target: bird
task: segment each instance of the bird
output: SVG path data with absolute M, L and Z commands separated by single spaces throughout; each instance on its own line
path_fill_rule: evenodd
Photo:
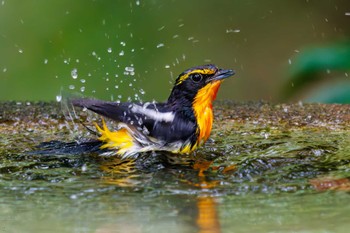
M 141 154 L 145 152 L 157 151 L 170 152 L 170 154 L 189 154 L 205 143 L 209 137 L 212 129 L 213 119 L 213 112 L 212 103 L 215 99 L 221 84 L 225 79 L 235 74 L 235 71 L 230 69 L 221 69 L 212 64 L 208 64 L 200 66 L 192 67 L 182 72 L 177 78 L 168 98 L 165 102 L 114 102 L 95 99 L 83 98 L 69 100 L 73 106 L 90 110 L 102 116 L 102 126 L 94 122 L 97 131 L 99 135 L 98 139 L 101 143 L 100 149 L 106 150 L 110 154 L 117 155 L 122 159 L 135 159 Z M 117 123 L 115 129 L 110 129 L 105 122 L 104 117 Z

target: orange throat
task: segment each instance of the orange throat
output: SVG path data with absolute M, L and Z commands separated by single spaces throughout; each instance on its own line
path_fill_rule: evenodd
M 198 145 L 202 145 L 209 137 L 211 132 L 213 120 L 213 116 L 212 103 L 215 99 L 218 91 L 221 84 L 222 80 L 219 80 L 208 84 L 198 91 L 197 95 L 196 95 L 193 103 L 193 107 L 197 121 L 198 128 L 197 133 L 198 133 L 198 137 L 197 141 Z

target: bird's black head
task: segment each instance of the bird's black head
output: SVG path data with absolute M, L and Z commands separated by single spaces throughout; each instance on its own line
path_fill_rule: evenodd
M 233 70 L 220 69 L 214 65 L 211 64 L 207 65 L 199 66 L 188 69 L 179 75 L 175 82 L 175 84 L 171 93 L 168 100 L 168 103 L 174 105 L 191 105 L 199 93 L 204 96 L 213 94 L 213 90 L 215 92 L 214 95 L 215 95 L 222 80 L 231 76 L 235 73 Z M 215 83 L 218 85 L 213 85 Z

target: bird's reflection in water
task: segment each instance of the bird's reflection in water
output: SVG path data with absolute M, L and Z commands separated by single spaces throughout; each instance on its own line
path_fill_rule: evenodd
M 207 178 L 206 173 L 207 170 L 214 171 L 219 168 L 212 166 L 212 161 L 200 160 L 191 165 L 192 169 L 183 169 L 193 174 L 197 174 L 194 176 L 186 177 L 187 173 L 175 172 L 173 171 L 180 171 L 175 169 L 170 173 L 179 176 L 175 179 L 198 190 L 199 189 L 198 195 L 194 202 L 191 203 L 192 210 L 190 211 L 192 216 L 190 225 L 195 226 L 198 230 L 199 233 L 214 233 L 221 232 L 221 228 L 218 210 L 217 209 L 217 199 L 211 195 L 211 190 L 215 189 L 218 185 L 220 181 Z M 103 182 L 121 187 L 133 187 L 142 185 L 153 179 L 153 173 L 148 173 L 146 174 L 138 171 L 135 168 L 135 161 L 133 160 L 126 161 L 115 158 L 104 162 L 101 164 L 101 168 L 106 174 L 103 178 Z M 233 167 L 228 167 L 221 170 L 225 173 L 236 169 Z M 178 202 L 173 202 L 174 209 L 182 209 Z M 181 211 L 180 210 L 176 216 L 181 217 Z M 102 229 L 105 230 L 106 226 L 102 226 L 97 232 Z M 140 229 L 140 225 L 135 225 L 136 229 Z M 114 229 L 118 226 L 113 225 Z M 128 225 L 130 227 L 129 222 Z

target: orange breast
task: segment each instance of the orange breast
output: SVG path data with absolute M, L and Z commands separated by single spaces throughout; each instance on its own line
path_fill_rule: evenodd
M 215 100 L 218 90 L 222 81 L 219 80 L 215 82 L 209 83 L 201 89 L 198 92 L 194 100 L 193 107 L 196 116 L 197 122 L 199 129 L 197 143 L 200 145 L 204 143 L 209 137 L 211 132 L 213 120 L 212 101 Z

